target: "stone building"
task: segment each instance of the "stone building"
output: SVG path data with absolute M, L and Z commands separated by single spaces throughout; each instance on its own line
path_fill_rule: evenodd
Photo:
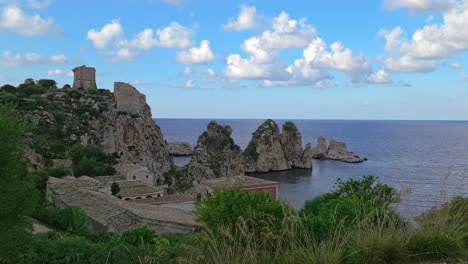
M 67 177 L 61 179 L 50 177 L 47 182 L 47 200 L 55 207 L 61 209 L 69 207 L 80 207 L 89 218 L 92 232 L 100 232 L 104 231 L 113 232 L 121 232 L 142 226 L 146 226 L 160 234 L 167 233 L 189 233 L 197 231 L 201 229 L 201 225 L 196 222 L 193 215 L 182 210 L 154 205 L 135 203 L 122 200 L 108 193 L 107 194 L 108 186 L 90 177 L 83 176 L 79 178 Z
M 73 68 L 74 76 L 73 89 L 81 89 L 85 90 L 92 89 L 97 89 L 96 80 L 96 69 L 92 67 L 87 67 L 84 65 L 82 66 Z

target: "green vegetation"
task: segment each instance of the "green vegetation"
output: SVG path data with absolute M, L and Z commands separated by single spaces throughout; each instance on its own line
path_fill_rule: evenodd
M 99 146 L 93 145 L 84 146 L 79 144 L 72 147 L 69 151 L 69 156 L 73 162 L 73 168 L 74 176 L 77 177 L 85 175 L 88 176 L 99 176 L 112 175 L 116 172 L 112 166 L 115 162 L 112 158 L 105 154 Z
M 298 130 L 296 126 L 293 122 L 289 121 L 288 121 L 283 124 L 283 130 L 285 130 L 293 132 L 298 132 Z
M 120 192 L 120 187 L 118 183 L 114 182 L 111 185 L 111 194 L 115 196 L 116 195 Z
M 279 227 L 282 221 L 287 218 L 292 216 L 294 211 L 291 207 L 286 204 L 271 197 L 271 194 L 260 192 L 246 192 L 234 189 L 232 190 L 215 190 L 212 196 L 197 201 L 195 213 L 198 217 L 197 220 L 205 225 L 215 229 L 222 226 L 233 228 L 241 216 L 249 220 L 245 223 L 253 229 L 260 229 L 265 226 Z
M 247 159 L 247 161 L 257 161 L 258 159 L 258 155 L 256 145 L 252 140 L 248 145 L 243 154 L 244 154 L 245 159 Z
M 2 260 L 12 260 L 13 263 L 17 263 L 19 256 L 28 251 L 30 247 L 31 235 L 27 230 L 32 225 L 27 216 L 32 213 L 36 204 L 36 193 L 31 180 L 27 176 L 26 164 L 23 160 L 23 136 L 28 129 L 27 122 L 21 118 L 11 105 L 6 105 L 0 104 L 0 191 L 0 263 Z
M 186 177 L 187 173 L 187 169 L 186 167 L 182 168 L 179 168 L 175 166 L 172 166 L 168 172 L 164 173 L 164 184 L 171 186 L 168 190 L 168 192 L 173 193 L 178 192 L 182 192 L 192 187 L 193 185 L 192 180 L 188 177 Z M 175 180 L 175 184 L 173 187 L 173 180 Z

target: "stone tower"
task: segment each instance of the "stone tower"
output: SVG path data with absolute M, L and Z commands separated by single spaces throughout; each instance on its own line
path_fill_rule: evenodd
M 95 89 L 97 88 L 96 81 L 96 72 L 95 68 L 91 67 L 87 67 L 84 65 L 82 66 L 73 68 L 74 76 L 73 89 L 82 89 L 86 90 L 91 89 Z

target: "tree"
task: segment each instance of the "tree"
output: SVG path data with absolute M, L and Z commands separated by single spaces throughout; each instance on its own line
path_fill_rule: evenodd
M 22 119 L 11 105 L 0 105 L 0 192 L 0 262 L 13 263 L 19 263 L 18 258 L 28 250 L 30 241 L 30 233 L 26 230 L 31 228 L 31 224 L 27 216 L 31 214 L 37 204 L 36 203 L 37 196 L 32 183 L 27 176 L 26 164 L 23 158 L 23 138 L 27 127 L 26 122 Z
M 118 183 L 114 182 L 111 185 L 111 192 L 113 196 L 114 194 L 114 196 L 120 192 L 120 187 Z

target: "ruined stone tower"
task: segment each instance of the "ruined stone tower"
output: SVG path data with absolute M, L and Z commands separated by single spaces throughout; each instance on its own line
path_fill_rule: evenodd
M 86 90 L 91 89 L 95 89 L 97 88 L 96 81 L 96 72 L 95 68 L 91 67 L 87 67 L 84 65 L 82 66 L 73 68 L 74 76 L 73 89 L 82 89 Z

